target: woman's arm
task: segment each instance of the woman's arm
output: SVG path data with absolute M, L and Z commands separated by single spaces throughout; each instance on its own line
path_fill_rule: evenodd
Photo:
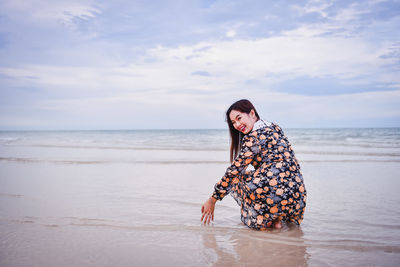
M 217 200 L 221 200 L 229 193 L 231 189 L 233 184 L 238 182 L 238 175 L 242 174 L 242 173 L 253 160 L 253 158 L 260 152 L 260 147 L 256 130 L 249 135 L 246 135 L 243 139 L 243 141 L 240 152 L 231 165 L 227 169 L 224 176 L 215 184 L 214 189 L 213 195 L 211 196 Z
M 212 195 L 203 205 L 201 209 L 202 214 L 201 221 L 204 220 L 204 224 L 209 223 L 214 220 L 214 212 L 215 204 L 217 200 L 222 200 L 225 195 L 231 190 L 232 184 L 238 182 L 237 176 L 243 172 L 248 165 L 258 153 L 260 149 L 259 143 L 257 137 L 257 132 L 253 132 L 251 135 L 243 137 L 243 143 L 240 152 L 233 162 L 231 166 L 228 167 L 224 175 L 220 181 L 216 183 L 214 187 L 214 191 Z

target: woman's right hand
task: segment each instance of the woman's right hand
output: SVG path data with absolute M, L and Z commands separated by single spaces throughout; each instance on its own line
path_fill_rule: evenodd
M 204 221 L 204 224 L 209 224 L 211 219 L 213 222 L 214 216 L 214 212 L 215 204 L 217 200 L 213 197 L 210 197 L 203 205 L 201 209 L 202 214 L 201 221 L 205 220 Z

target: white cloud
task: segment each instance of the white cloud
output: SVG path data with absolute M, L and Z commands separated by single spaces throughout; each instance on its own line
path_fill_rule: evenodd
M 360 16 L 371 12 L 375 5 L 386 1 L 384 0 L 370 0 L 355 2 L 349 2 L 347 7 L 342 8 L 338 9 L 338 13 L 330 14 L 329 9 L 338 1 L 326 0 L 309 0 L 304 6 L 294 5 L 293 7 L 301 13 L 303 14 L 312 13 L 318 13 L 321 17 L 337 22 L 342 23 L 346 23 L 350 21 L 356 21 Z
M 392 47 L 392 43 L 371 44 L 364 41 L 360 38 L 347 38 L 335 36 L 321 37 L 309 32 L 309 28 L 300 28 L 293 31 L 289 31 L 280 36 L 254 40 L 240 40 L 204 42 L 193 45 L 182 46 L 171 48 L 159 46 L 148 50 L 142 58 L 123 67 L 119 66 L 118 61 L 100 66 L 73 67 L 41 65 L 23 65 L 16 67 L 0 68 L 0 73 L 14 79 L 18 86 L 35 85 L 41 88 L 55 90 L 65 88 L 90 91 L 97 90 L 133 91 L 146 89 L 151 90 L 178 90 L 195 89 L 204 91 L 239 90 L 245 86 L 247 81 L 252 80 L 257 81 L 260 88 L 267 90 L 273 87 L 282 81 L 299 77 L 324 78 L 338 79 L 349 85 L 353 82 L 358 84 L 389 83 L 394 87 L 400 87 L 400 77 L 396 71 L 383 70 L 386 65 L 396 64 L 397 59 L 393 57 L 381 57 L 389 52 Z M 200 70 L 210 75 L 192 75 Z M 103 62 L 110 62 L 108 58 Z
M 236 32 L 233 30 L 229 30 L 226 34 L 227 37 L 231 38 L 235 36 L 236 36 Z
M 323 17 L 328 17 L 327 11 L 326 10 L 330 7 L 332 6 L 335 1 L 321 0 L 311 0 L 303 7 L 296 6 L 296 8 L 297 8 L 304 13 L 314 13 L 314 12 L 319 14 Z
M 304 24 L 302 28 L 307 28 L 309 32 L 316 35 L 319 34 L 330 34 L 350 38 L 366 34 L 371 34 L 368 31 L 372 24 L 383 21 L 380 19 L 374 19 L 376 15 L 372 12 L 377 9 L 376 5 L 386 2 L 386 0 L 370 0 L 354 2 L 349 2 L 347 6 L 336 9 L 330 9 L 335 3 L 337 1 L 319 0 L 309 0 L 305 6 L 294 5 L 293 8 L 297 10 L 302 14 L 313 13 L 318 13 L 323 18 L 322 22 L 313 24 Z M 380 27 L 382 28 L 378 31 L 373 32 L 373 34 L 378 34 L 386 27 Z M 392 25 L 396 25 L 395 18 L 392 24 Z
M 27 21 L 45 26 L 52 27 L 52 23 L 56 22 L 68 27 L 73 27 L 76 22 L 74 20 L 89 20 L 102 13 L 101 10 L 95 0 L 59 0 L 55 1 L 49 0 L 7 0 L 2 3 L 3 12 L 7 14 L 13 14 L 12 18 Z

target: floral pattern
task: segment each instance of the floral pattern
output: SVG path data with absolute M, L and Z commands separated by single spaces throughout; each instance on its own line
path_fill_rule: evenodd
M 287 138 L 280 127 L 277 124 L 271 123 L 259 129 L 255 129 L 244 136 L 242 142 L 241 149 L 238 155 L 233 162 L 227 169 L 222 179 L 215 184 L 212 196 L 218 200 L 222 200 L 227 194 L 231 194 L 234 198 L 241 208 L 241 219 L 244 224 L 251 228 L 261 230 L 270 227 L 274 219 L 280 218 L 284 221 L 292 221 L 299 225 L 303 219 L 306 202 L 306 191 L 299 165 L 291 146 Z M 249 164 L 254 165 L 254 170 L 250 171 L 246 171 Z

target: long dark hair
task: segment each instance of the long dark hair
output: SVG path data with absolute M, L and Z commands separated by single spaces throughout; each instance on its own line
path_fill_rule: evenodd
M 226 112 L 226 121 L 227 121 L 230 133 L 231 142 L 230 149 L 230 161 L 232 162 L 239 152 L 243 137 L 243 135 L 239 131 L 235 129 L 229 116 L 232 110 L 240 111 L 240 112 L 248 114 L 252 111 L 253 109 L 258 120 L 260 118 L 255 108 L 251 102 L 249 100 L 245 99 L 240 99 L 242 100 L 237 101 L 230 106 Z

